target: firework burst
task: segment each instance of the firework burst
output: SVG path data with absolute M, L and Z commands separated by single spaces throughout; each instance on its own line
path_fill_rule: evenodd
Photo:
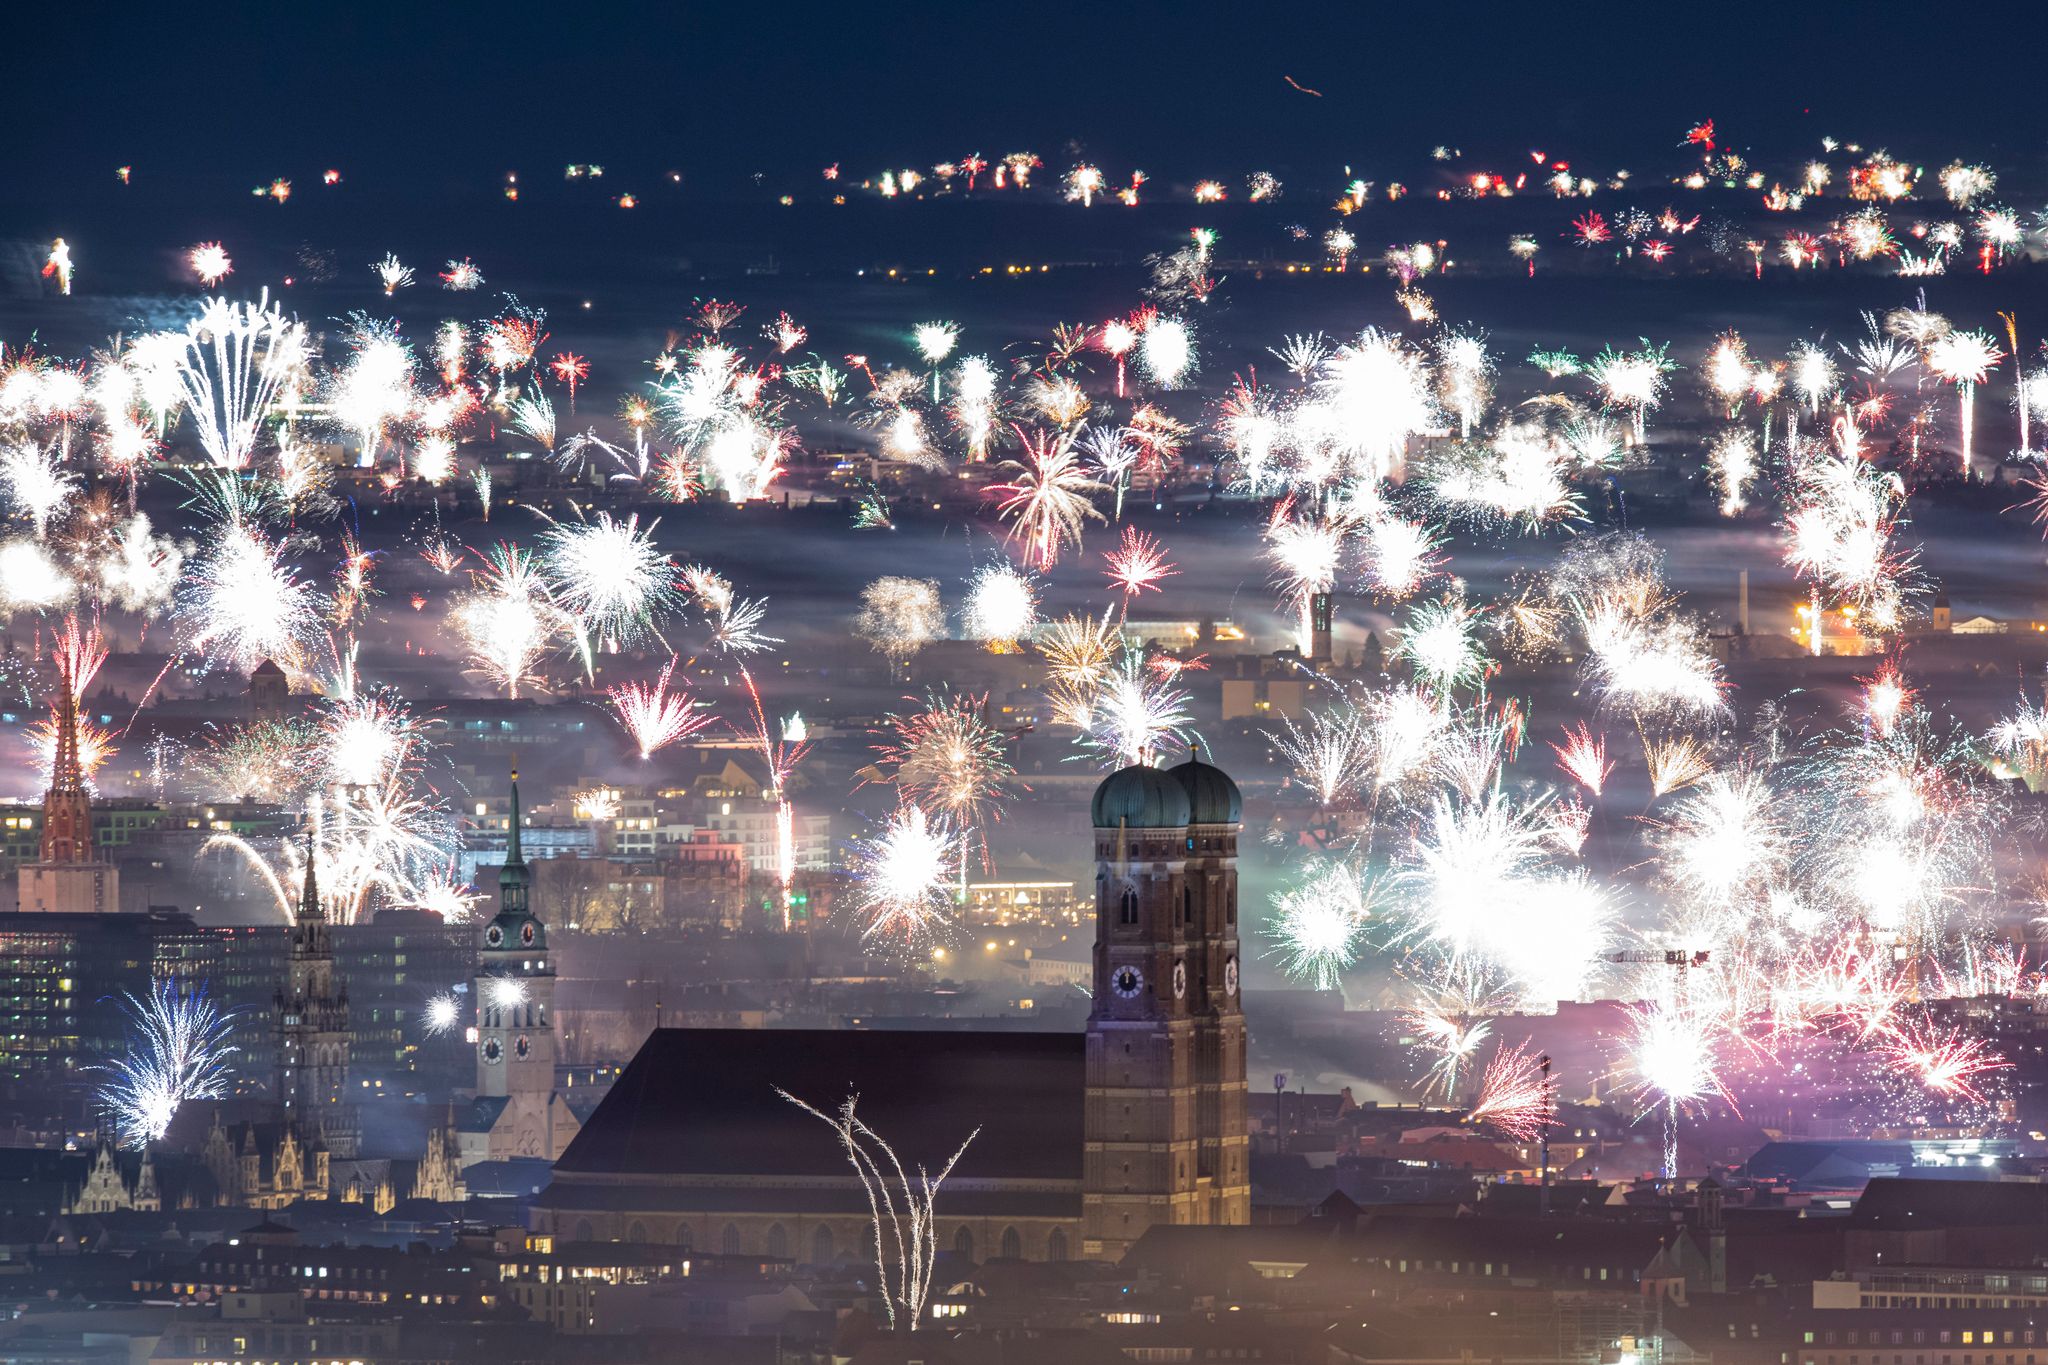
M 123 1145 L 137 1150 L 162 1139 L 180 1107 L 192 1100 L 217 1098 L 226 1093 L 230 1059 L 238 1049 L 232 1045 L 228 1019 L 215 1008 L 202 985 L 187 991 L 168 979 L 159 979 L 142 995 L 125 994 L 123 1007 L 131 1023 L 129 1050 L 122 1058 L 95 1067 L 106 1076 L 97 1095 Z

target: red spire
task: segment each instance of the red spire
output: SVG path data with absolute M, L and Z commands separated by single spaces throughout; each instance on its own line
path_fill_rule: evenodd
M 39 861 L 46 863 L 89 863 L 94 861 L 90 803 L 85 788 L 78 746 L 77 701 L 69 653 L 58 650 L 59 677 L 55 743 L 51 783 L 44 799 Z
M 58 650 L 60 699 L 58 704 L 57 729 L 52 775 L 52 791 L 66 791 L 83 790 L 83 780 L 79 756 L 77 732 L 77 704 L 73 677 L 67 653 Z

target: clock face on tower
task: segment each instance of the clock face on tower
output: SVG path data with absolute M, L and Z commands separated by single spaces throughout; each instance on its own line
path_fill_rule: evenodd
M 1172 977 L 1174 994 L 1176 999 L 1181 999 L 1185 998 L 1187 987 L 1187 971 L 1185 963 L 1177 961 L 1174 966 Z
M 1231 957 L 1226 964 L 1224 976 L 1226 994 L 1233 996 L 1237 993 L 1239 978 L 1239 969 L 1236 957 Z
M 1115 969 L 1111 978 L 1111 985 L 1116 994 L 1126 999 L 1135 998 L 1141 991 L 1143 984 L 1143 974 L 1134 966 L 1124 965 Z
M 514 1049 L 516 1057 L 521 1060 L 527 1059 L 531 1052 L 531 1043 L 529 1037 L 525 1035 L 521 1035 L 515 1040 Z
M 494 924 L 487 928 L 485 937 L 487 945 L 494 948 L 502 945 L 504 937 L 502 926 Z
M 501 1062 L 503 1049 L 500 1040 L 494 1037 L 485 1040 L 482 1045 L 482 1056 L 487 1064 L 496 1064 Z
M 521 943 L 526 946 L 531 946 L 535 940 L 536 934 L 534 925 L 530 921 L 521 927 Z

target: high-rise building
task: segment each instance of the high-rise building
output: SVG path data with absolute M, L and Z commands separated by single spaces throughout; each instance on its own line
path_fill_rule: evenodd
M 154 981 L 169 979 L 185 992 L 213 982 L 215 1003 L 224 1010 L 251 1001 L 220 988 L 226 956 L 220 933 L 199 927 L 188 915 L 161 913 L 115 915 L 41 913 L 0 915 L 0 1108 L 22 1129 L 51 1139 L 92 1126 L 97 1065 L 129 1053 L 133 1023 L 127 998 L 145 996 Z
M 319 1142 L 335 1158 L 348 1159 L 356 1156 L 360 1141 L 360 1121 L 348 1089 L 351 1042 L 349 1001 L 346 985 L 336 980 L 333 934 L 317 885 L 313 843 L 308 835 L 306 876 L 292 929 L 287 971 L 274 999 L 276 1051 L 274 1066 L 273 1098 L 285 1123 L 296 1128 L 306 1142 Z
M 516 1157 L 558 1159 L 578 1130 L 578 1122 L 555 1086 L 557 1043 L 554 1027 L 555 974 L 546 947 L 545 926 L 529 907 L 530 873 L 521 851 L 517 770 L 511 783 L 511 813 L 506 858 L 500 873 L 499 910 L 483 930 L 474 994 L 477 1021 L 475 1100 L 459 1126 L 462 1164 Z
M 27 912 L 62 913 L 108 913 L 120 910 L 118 869 L 99 857 L 93 838 L 93 816 L 79 755 L 77 702 L 72 671 L 60 663 L 55 747 L 51 783 L 44 796 L 39 853 L 35 861 L 22 864 L 17 871 L 17 909 Z
M 1109 775 L 1094 794 L 1096 931 L 1093 1004 L 1087 1033 L 1082 1255 L 1114 1261 L 1152 1225 L 1247 1224 L 1250 1210 L 1245 1033 L 1240 997 L 1236 853 L 1243 806 L 1237 785 L 1216 767 L 1193 760 L 1168 771 L 1138 764 Z

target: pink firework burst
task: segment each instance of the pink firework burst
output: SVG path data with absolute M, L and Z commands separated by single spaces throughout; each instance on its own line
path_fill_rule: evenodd
M 677 660 L 673 656 L 653 683 L 633 683 L 606 691 L 621 724 L 637 745 L 643 762 L 659 750 L 703 729 L 713 718 L 686 689 L 668 690 Z
M 1555 1123 L 1556 1082 L 1547 1073 L 1548 1056 L 1533 1053 L 1529 1038 L 1519 1043 L 1500 1046 L 1482 1074 L 1479 1097 L 1467 1115 L 1472 1123 L 1485 1124 L 1515 1142 L 1529 1142 L 1538 1139 L 1545 1128 Z
M 1583 786 L 1595 797 L 1601 794 L 1604 782 L 1614 767 L 1607 757 L 1604 735 L 1593 735 L 1582 721 L 1576 727 L 1565 730 L 1566 743 L 1549 745 L 1557 755 L 1558 766 L 1565 774 Z
M 1128 598 L 1134 598 L 1146 590 L 1160 590 L 1160 580 L 1178 574 L 1177 568 L 1167 559 L 1163 545 L 1148 533 L 1126 525 L 1116 549 L 1105 553 L 1106 576 Z
M 1925 1088 L 1938 1094 L 1975 1101 L 1983 1099 L 1976 1083 L 1981 1076 L 2010 1068 L 2012 1064 L 1988 1045 L 1984 1039 L 1968 1034 L 1956 1026 L 1944 1026 L 1924 1017 L 1893 1026 L 1881 1049 L 1895 1063 L 1912 1071 Z

